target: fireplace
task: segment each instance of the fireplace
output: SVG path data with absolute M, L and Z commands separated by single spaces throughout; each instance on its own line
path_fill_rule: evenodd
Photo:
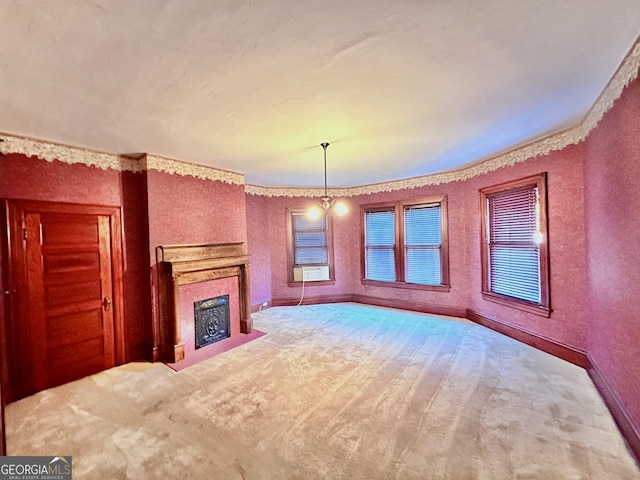
M 229 337 L 230 331 L 229 294 L 217 297 L 199 301 L 194 303 L 195 348 L 198 349 Z
M 185 358 L 185 348 L 186 332 L 181 332 L 182 324 L 180 318 L 180 297 L 184 290 L 191 287 L 207 290 L 211 282 L 219 282 L 223 280 L 230 282 L 236 279 L 237 293 L 232 307 L 239 309 L 239 327 L 228 326 L 224 328 L 231 336 L 233 328 L 239 328 L 239 333 L 250 334 L 253 330 L 249 301 L 249 262 L 244 243 L 228 243 L 222 244 L 188 245 L 170 245 L 156 247 L 156 254 L 158 269 L 158 315 L 154 317 L 154 360 L 162 360 L 171 363 L 179 362 Z M 201 294 L 191 300 L 190 305 L 200 300 L 229 293 L 236 287 L 220 292 L 210 292 L 214 295 Z M 220 326 L 212 324 L 208 326 L 214 330 Z M 196 329 L 192 323 L 190 333 Z M 193 344 L 189 338 L 189 350 Z M 225 339 L 216 337 L 216 342 Z M 195 324 L 195 318 L 190 320 Z

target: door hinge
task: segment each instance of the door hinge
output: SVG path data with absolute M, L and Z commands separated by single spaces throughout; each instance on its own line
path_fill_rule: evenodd
M 27 229 L 25 228 L 23 228 L 23 238 L 26 240 L 28 238 Z

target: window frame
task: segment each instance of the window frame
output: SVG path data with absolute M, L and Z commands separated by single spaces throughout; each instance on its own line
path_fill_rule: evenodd
M 480 231 L 482 284 L 481 293 L 484 300 L 490 301 L 548 318 L 551 312 L 550 293 L 549 259 L 548 222 L 547 182 L 547 172 L 542 173 L 480 189 L 480 219 L 481 227 Z M 539 232 L 541 236 L 541 242 L 537 245 L 539 256 L 539 263 L 540 303 L 534 302 L 498 293 L 491 291 L 490 284 L 488 236 L 488 228 L 489 224 L 487 200 L 496 194 L 512 190 L 538 188 L 539 224 Z
M 297 267 L 295 260 L 293 229 L 293 214 L 299 214 L 306 215 L 308 208 L 300 207 L 291 207 L 286 209 L 287 261 L 287 278 L 288 286 L 301 286 L 303 281 L 294 281 L 294 267 Z M 329 280 L 305 282 L 306 286 L 335 285 L 334 266 L 333 233 L 333 224 L 332 217 L 329 213 L 326 218 L 327 222 L 326 237 L 328 264 L 312 264 L 315 266 L 320 266 L 329 265 Z
M 360 205 L 360 215 L 361 283 L 364 285 L 446 292 L 450 291 L 449 259 L 448 217 L 447 198 L 446 194 L 415 199 Z M 441 241 L 440 245 L 441 259 L 441 284 L 437 285 L 413 283 L 406 282 L 405 267 L 405 252 L 406 246 L 404 241 L 405 233 L 405 208 L 439 204 L 441 217 L 440 224 Z M 392 281 L 371 280 L 366 278 L 365 216 L 367 212 L 384 211 L 393 210 L 395 215 L 394 236 L 395 240 L 394 249 L 396 280 Z

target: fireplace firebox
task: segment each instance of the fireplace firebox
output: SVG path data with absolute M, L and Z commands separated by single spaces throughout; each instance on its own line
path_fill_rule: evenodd
M 194 303 L 195 332 L 195 348 L 198 349 L 229 337 L 230 331 L 229 294 L 217 297 L 200 301 Z

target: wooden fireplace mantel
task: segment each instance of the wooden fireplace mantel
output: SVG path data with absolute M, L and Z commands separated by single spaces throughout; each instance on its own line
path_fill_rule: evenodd
M 179 286 L 189 284 L 236 276 L 238 280 L 240 303 L 240 329 L 242 333 L 251 333 L 253 329 L 250 313 L 249 280 L 249 258 L 244 249 L 244 242 L 197 245 L 170 245 L 156 247 L 156 253 L 158 268 L 158 283 L 160 323 L 160 354 L 163 360 L 174 362 L 184 359 L 185 353 L 184 344 L 181 338 L 179 311 Z

